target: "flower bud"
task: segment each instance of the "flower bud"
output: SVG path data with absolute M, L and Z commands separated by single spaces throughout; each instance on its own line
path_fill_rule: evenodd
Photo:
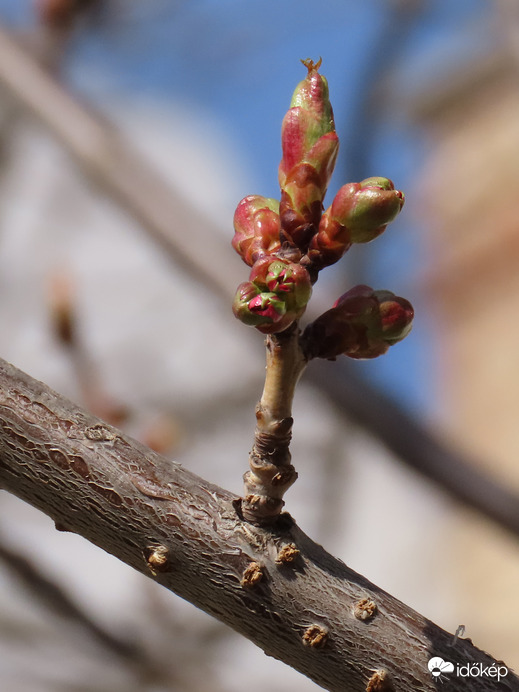
M 314 63 L 309 59 L 302 63 L 307 67 L 308 73 L 305 79 L 301 81 L 294 92 L 290 108 L 283 121 L 282 130 L 282 148 L 283 154 L 279 169 L 279 181 L 282 193 L 280 206 L 281 228 L 281 240 L 305 252 L 312 237 L 316 232 L 322 210 L 322 202 L 334 167 L 338 149 L 338 143 L 329 96 L 327 80 L 317 72 L 322 62 Z
M 241 283 L 237 290 L 233 304 L 233 312 L 236 317 L 245 324 L 251 326 L 260 327 L 268 325 L 273 325 L 281 320 L 286 312 L 286 307 L 284 301 L 280 300 L 274 293 L 263 292 L 253 283 L 249 281 Z
M 414 311 L 410 302 L 403 298 L 396 296 L 388 291 L 375 291 L 375 295 L 379 303 L 379 309 L 381 321 L 381 331 L 384 341 L 391 345 L 405 338 L 411 330 L 414 316 Z
M 246 324 L 255 327 L 263 333 L 277 333 L 286 329 L 302 315 L 311 294 L 311 281 L 308 273 L 302 266 L 283 259 L 265 256 L 259 259 L 252 267 L 249 281 L 241 284 L 238 288 L 233 305 L 233 311 L 236 317 Z
M 324 313 L 306 328 L 303 337 L 305 348 L 309 358 L 317 357 L 331 359 L 335 359 L 338 355 L 343 354 L 355 359 L 371 359 L 383 354 L 388 350 L 389 346 L 403 339 L 410 332 L 413 316 L 413 310 L 410 303 L 388 291 L 375 291 L 369 286 L 361 285 L 352 289 L 339 298 L 331 309 Z
M 389 179 L 378 177 L 364 179 L 361 183 L 350 183 L 341 188 L 334 199 L 331 207 L 330 216 L 348 229 L 351 241 L 355 243 L 364 243 L 369 242 L 383 233 L 389 222 L 395 218 L 402 208 L 404 203 L 404 197 L 403 193 L 394 189 L 393 183 Z
M 235 234 L 232 240 L 232 246 L 249 266 L 253 265 L 255 261 L 264 255 L 274 254 L 280 247 L 280 234 L 279 204 L 277 200 L 257 195 L 251 195 L 241 200 L 236 209 L 234 217 L 234 224 Z
M 280 258 L 263 257 L 255 263 L 251 271 L 250 280 L 261 289 L 274 292 L 286 302 L 288 310 L 297 311 L 305 307 L 309 300 L 312 292 L 310 277 L 306 269 L 299 264 L 290 262 Z

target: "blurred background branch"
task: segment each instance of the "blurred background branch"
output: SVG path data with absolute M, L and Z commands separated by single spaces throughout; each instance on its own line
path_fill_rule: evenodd
M 76 160 L 91 180 L 120 204 L 125 211 L 133 216 L 175 262 L 175 266 L 182 266 L 213 294 L 228 300 L 232 293 L 231 288 L 237 273 L 226 249 L 218 240 L 218 233 L 211 233 L 210 222 L 182 199 L 105 119 L 94 113 L 62 88 L 56 80 L 0 25 L 0 81 L 15 96 L 17 100 L 46 126 Z

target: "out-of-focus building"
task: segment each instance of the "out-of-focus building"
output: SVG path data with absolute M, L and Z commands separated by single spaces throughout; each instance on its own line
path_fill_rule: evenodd
M 435 319 L 444 429 L 451 442 L 463 450 L 495 478 L 519 491 L 519 72 L 518 63 L 506 52 L 479 61 L 435 89 L 430 87 L 415 106 L 417 116 L 429 133 L 431 147 L 421 179 L 428 186 L 422 190 L 429 230 L 428 269 L 424 287 Z M 453 610 L 475 644 L 519 668 L 519 544 L 469 510 L 456 513 L 440 559 L 453 565 Z

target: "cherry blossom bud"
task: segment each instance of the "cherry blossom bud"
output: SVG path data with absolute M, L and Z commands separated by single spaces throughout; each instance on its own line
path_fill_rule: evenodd
M 246 325 L 257 327 L 273 326 L 281 320 L 286 312 L 286 306 L 283 300 L 280 300 L 275 293 L 267 292 L 263 292 L 253 283 L 249 281 L 241 283 L 237 290 L 233 304 L 233 312 L 236 317 Z
M 263 257 L 255 263 L 251 271 L 250 280 L 261 289 L 274 292 L 286 302 L 289 310 L 296 311 L 306 306 L 311 295 L 312 289 L 309 275 L 305 268 L 299 264 L 279 258 Z
M 364 243 L 369 242 L 383 233 L 389 222 L 393 220 L 401 210 L 404 204 L 404 196 L 402 192 L 395 190 L 393 183 L 388 179 L 380 177 L 371 177 L 359 183 L 350 183 L 341 188 L 334 199 L 331 207 L 330 216 L 348 229 L 351 241 L 355 243 Z
M 411 330 L 413 315 L 413 309 L 410 303 L 388 291 L 375 291 L 368 286 L 361 285 L 352 289 L 339 298 L 333 307 L 318 318 L 305 329 L 303 340 L 309 358 L 317 357 L 331 359 L 343 354 L 355 359 L 371 359 L 385 353 L 390 346 L 403 339 Z
M 317 230 L 322 211 L 322 202 L 335 164 L 338 148 L 338 143 L 329 96 L 327 80 L 317 72 L 322 62 L 314 63 L 310 60 L 306 60 L 302 63 L 307 67 L 308 73 L 305 79 L 300 82 L 293 94 L 291 106 L 284 119 L 282 127 L 282 148 L 283 154 L 279 169 L 279 181 L 282 193 L 280 205 L 281 227 L 281 241 L 306 252 L 311 239 Z
M 233 311 L 236 317 L 246 324 L 255 327 L 263 333 L 277 333 L 287 328 L 302 315 L 311 294 L 311 281 L 308 273 L 302 266 L 283 259 L 264 256 L 253 265 L 250 275 L 250 280 L 241 284 L 238 288 L 233 305 Z
M 252 195 L 244 198 L 238 205 L 234 217 L 235 234 L 232 241 L 232 245 L 247 265 L 252 266 L 256 260 L 263 256 L 272 254 L 280 249 L 280 236 L 279 201 L 258 195 Z
M 379 309 L 381 321 L 381 330 L 384 341 L 391 345 L 405 338 L 411 330 L 414 316 L 414 311 L 410 302 L 403 298 L 396 296 L 388 291 L 375 291 L 375 295 L 379 303 Z
M 308 266 L 314 273 L 338 261 L 353 243 L 363 243 L 371 241 L 383 232 L 390 221 L 394 219 L 404 205 L 404 195 L 399 191 L 395 191 L 393 183 L 388 179 L 379 177 L 367 178 L 360 183 L 349 183 L 341 188 L 334 199 L 332 204 L 322 216 L 317 233 L 311 239 L 307 255 Z

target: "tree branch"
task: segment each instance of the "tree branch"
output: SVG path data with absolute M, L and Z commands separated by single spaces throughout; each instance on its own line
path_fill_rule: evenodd
M 293 426 L 292 409 L 295 388 L 307 362 L 300 345 L 298 323 L 292 328 L 280 334 L 268 335 L 266 339 L 266 376 L 262 396 L 256 408 L 256 426 L 254 442 L 249 461 L 251 469 L 244 475 L 245 487 L 241 509 L 244 519 L 262 525 L 273 524 L 284 506 L 283 495 L 297 478 L 297 472 L 290 462 L 291 458 L 289 448 Z
M 289 515 L 283 514 L 274 530 L 264 530 L 241 521 L 237 512 L 238 498 L 169 461 L 86 412 L 7 363 L 0 360 L 0 480 L 2 487 L 42 510 L 61 526 L 81 535 L 243 634 L 272 656 L 286 662 L 329 691 L 432 692 L 436 687 L 426 665 L 431 656 L 489 666 L 495 662 L 465 639 L 452 648 L 452 636 L 345 566 L 301 532 Z M 499 682 L 483 678 L 450 678 L 450 689 L 456 692 L 519 691 L 519 679 L 511 672 Z

